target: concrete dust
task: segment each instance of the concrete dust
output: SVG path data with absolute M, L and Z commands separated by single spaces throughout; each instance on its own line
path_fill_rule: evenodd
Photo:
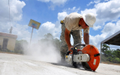
M 60 53 L 56 47 L 51 43 L 53 42 L 47 41 L 45 42 L 39 42 L 39 44 L 36 44 L 32 45 L 32 44 L 28 46 L 28 48 L 24 50 L 24 54 L 30 56 L 30 58 L 35 58 L 33 59 L 43 61 L 50 62 L 55 62 L 56 63 L 60 61 L 61 60 Z

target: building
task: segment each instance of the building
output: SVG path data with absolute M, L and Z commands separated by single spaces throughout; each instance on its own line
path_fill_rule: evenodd
M 120 46 L 120 31 L 117 32 L 109 37 L 102 41 L 101 44 L 105 44 L 114 45 Z
M 7 33 L 0 32 L 0 50 L 7 50 L 14 51 L 16 41 L 17 37 L 17 35 L 15 35 Z
M 102 49 L 102 44 L 115 45 L 120 46 L 120 31 L 119 31 L 115 33 L 101 42 L 101 44 L 100 48 Z M 103 52 L 99 52 L 101 53 Z M 102 55 L 103 54 L 101 54 L 101 55 Z

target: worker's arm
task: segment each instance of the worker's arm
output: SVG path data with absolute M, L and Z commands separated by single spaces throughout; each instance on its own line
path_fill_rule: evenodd
M 72 48 L 70 41 L 70 32 L 66 27 L 65 29 L 65 40 L 68 46 L 68 49 L 71 50 L 71 46 Z
M 89 33 L 84 33 L 84 40 L 85 44 L 89 44 Z

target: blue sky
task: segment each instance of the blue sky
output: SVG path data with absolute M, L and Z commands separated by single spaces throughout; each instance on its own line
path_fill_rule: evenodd
M 28 26 L 30 19 L 36 20 L 37 21 L 41 23 L 39 30 L 34 29 L 33 37 L 32 42 L 36 42 L 40 39 L 47 33 L 51 33 L 54 37 L 59 39 L 61 31 L 61 29 L 60 20 L 64 19 L 64 17 L 73 12 L 76 12 L 80 14 L 93 13 L 96 15 L 96 23 L 95 23 L 93 28 L 90 28 L 90 44 L 92 44 L 99 48 L 100 44 L 101 40 L 102 41 L 111 35 L 120 30 L 120 2 L 119 0 L 0 0 L 0 32 L 3 32 L 8 33 L 11 26 L 13 26 L 13 34 L 18 35 L 18 40 L 22 40 L 20 39 L 27 40 L 29 43 L 32 28 Z M 9 11 L 9 7 L 10 5 L 10 13 Z M 9 12 L 10 14 L 10 19 L 9 16 Z M 8 1 L 9 1 L 9 5 L 8 5 Z

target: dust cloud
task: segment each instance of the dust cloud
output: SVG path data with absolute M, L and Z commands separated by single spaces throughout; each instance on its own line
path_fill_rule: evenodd
M 27 48 L 25 47 L 24 46 L 25 50 L 24 48 L 24 54 L 27 55 L 36 60 L 48 62 L 58 63 L 61 59 L 59 50 L 54 46 L 52 42 L 48 41 L 44 42 L 40 42 L 36 44 L 29 44 Z

